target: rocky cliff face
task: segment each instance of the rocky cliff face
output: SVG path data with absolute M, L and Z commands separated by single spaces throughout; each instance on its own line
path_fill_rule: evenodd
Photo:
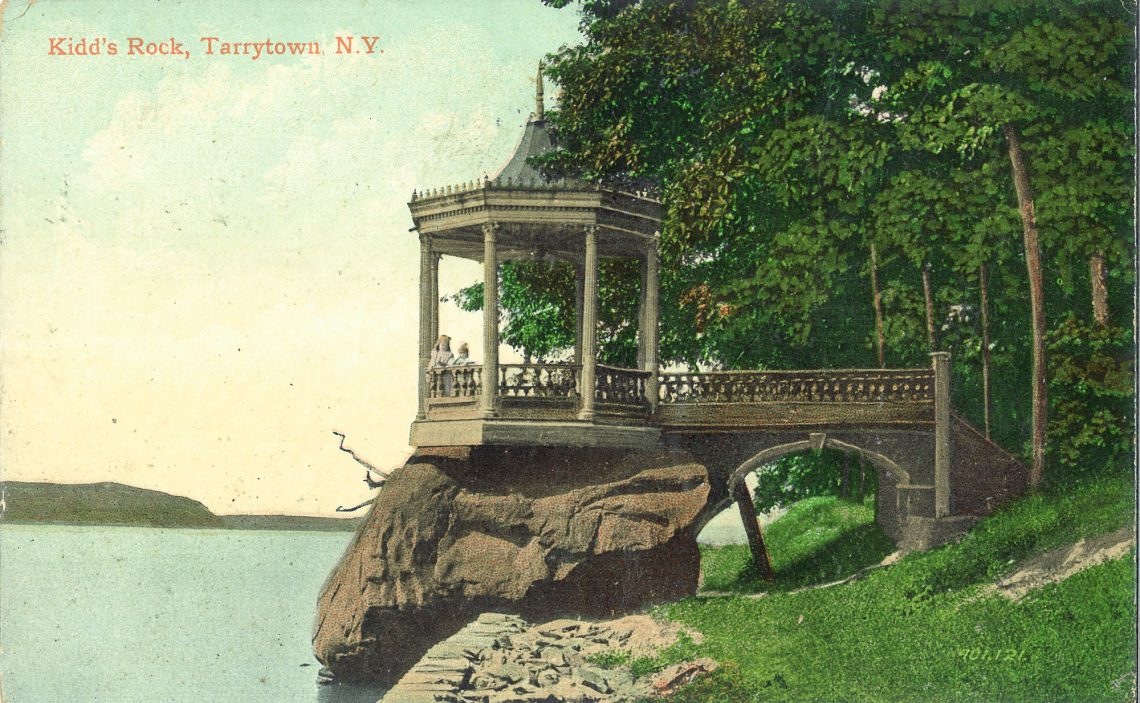
M 327 582 L 320 597 L 314 647 L 318 659 L 340 679 L 394 681 L 434 643 L 449 636 L 481 612 L 500 610 L 538 619 L 566 615 L 607 615 L 695 593 L 699 576 L 699 558 L 694 531 L 709 494 L 708 472 L 685 452 L 673 451 L 650 455 L 546 448 L 422 450 L 389 478 L 355 538 Z

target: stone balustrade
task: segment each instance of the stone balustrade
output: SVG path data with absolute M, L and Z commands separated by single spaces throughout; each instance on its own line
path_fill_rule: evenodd
M 650 372 L 609 366 L 599 364 L 596 368 L 595 397 L 598 401 L 611 403 L 640 404 L 646 402 L 646 383 L 650 376 Z
M 500 364 L 499 394 L 503 397 L 517 398 L 540 397 L 570 398 L 577 397 L 580 378 L 581 366 L 572 364 L 535 364 Z
M 453 398 L 475 398 L 480 395 L 482 386 L 482 367 L 478 365 L 432 368 L 427 371 L 427 387 L 428 397 L 432 399 Z
M 668 408 L 712 404 L 730 404 L 743 407 L 774 403 L 794 403 L 849 404 L 888 403 L 916 407 L 931 407 L 935 397 L 935 375 L 933 369 L 889 369 L 879 370 L 751 371 L 669 372 L 657 374 L 659 415 Z M 571 402 L 575 408 L 582 404 L 583 365 L 568 363 L 499 364 L 497 394 L 520 412 L 532 401 L 549 408 L 552 401 Z M 592 399 L 608 406 L 633 406 L 644 409 L 648 404 L 647 390 L 652 372 L 597 364 Z M 429 404 L 447 404 L 451 407 L 481 398 L 483 391 L 483 366 L 430 368 L 425 375 Z
M 663 404 L 686 403 L 739 403 L 744 404 L 778 402 L 841 403 L 877 402 L 934 403 L 934 371 L 929 369 L 887 369 L 881 370 L 746 371 L 723 371 L 688 373 L 663 373 L 659 375 L 659 402 Z

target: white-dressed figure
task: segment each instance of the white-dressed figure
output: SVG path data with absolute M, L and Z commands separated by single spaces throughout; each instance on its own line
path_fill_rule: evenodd
M 429 363 L 428 370 L 448 367 L 453 357 L 450 347 L 450 337 L 446 335 L 440 335 L 432 351 Z M 433 374 L 433 379 L 438 385 L 433 386 L 437 397 L 448 397 L 452 395 L 453 378 L 451 372 L 444 372 L 439 374 Z
M 475 361 L 469 357 L 469 349 L 467 343 L 462 343 L 458 349 L 458 354 L 450 363 L 451 366 L 466 366 L 475 365 Z

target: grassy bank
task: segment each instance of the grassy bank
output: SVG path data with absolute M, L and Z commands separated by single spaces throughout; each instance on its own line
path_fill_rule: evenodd
M 753 593 L 760 591 L 783 591 L 807 585 L 836 580 L 880 561 L 894 550 L 892 542 L 874 522 L 873 496 L 863 503 L 842 500 L 831 496 L 810 498 L 796 503 L 763 531 L 777 577 L 773 583 L 763 583 L 753 567 L 748 546 L 702 547 L 702 590 Z
M 723 668 L 672 699 L 678 701 L 1118 701 L 1134 699 L 1134 556 L 1089 569 L 1060 583 L 1038 589 L 1018 603 L 980 593 L 982 588 L 1029 556 L 1131 524 L 1133 509 L 1131 482 L 1115 478 L 1026 498 L 979 524 L 962 542 L 926 553 L 910 555 L 892 567 L 874 571 L 863 580 L 839 586 L 789 593 L 792 587 L 832 580 L 879 559 L 885 548 L 868 518 L 869 508 L 819 498 L 797 505 L 766 531 L 778 575 L 767 596 L 695 597 L 659 608 L 658 615 L 691 625 L 705 635 L 703 644 L 681 643 L 655 661 L 635 662 L 641 673 L 692 656 L 712 656 Z M 730 547 L 704 551 L 705 587 L 742 592 L 762 587 L 746 566 L 746 549 Z

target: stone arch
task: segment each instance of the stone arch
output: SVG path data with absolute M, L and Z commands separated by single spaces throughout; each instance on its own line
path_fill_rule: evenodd
M 880 476 L 877 507 L 878 523 L 897 543 L 902 537 L 901 526 L 906 517 L 901 511 L 898 498 L 900 489 L 908 489 L 911 485 L 909 472 L 892 459 L 880 453 L 824 435 L 813 433 L 808 440 L 784 443 L 761 450 L 738 466 L 729 477 L 727 496 L 711 515 L 715 515 L 730 505 L 738 485 L 748 475 L 762 466 L 788 454 L 814 449 L 831 448 L 863 456 L 878 470 Z M 895 477 L 894 481 L 883 481 L 884 473 Z
M 764 449 L 751 457 L 734 470 L 728 481 L 728 495 L 732 495 L 738 483 L 746 476 L 766 464 L 786 455 L 815 448 L 820 449 L 828 447 L 864 456 L 871 463 L 881 470 L 888 471 L 899 478 L 898 486 L 906 486 L 910 484 L 909 473 L 888 457 L 876 452 L 832 438 L 826 438 L 819 444 L 810 440 L 788 443 Z

